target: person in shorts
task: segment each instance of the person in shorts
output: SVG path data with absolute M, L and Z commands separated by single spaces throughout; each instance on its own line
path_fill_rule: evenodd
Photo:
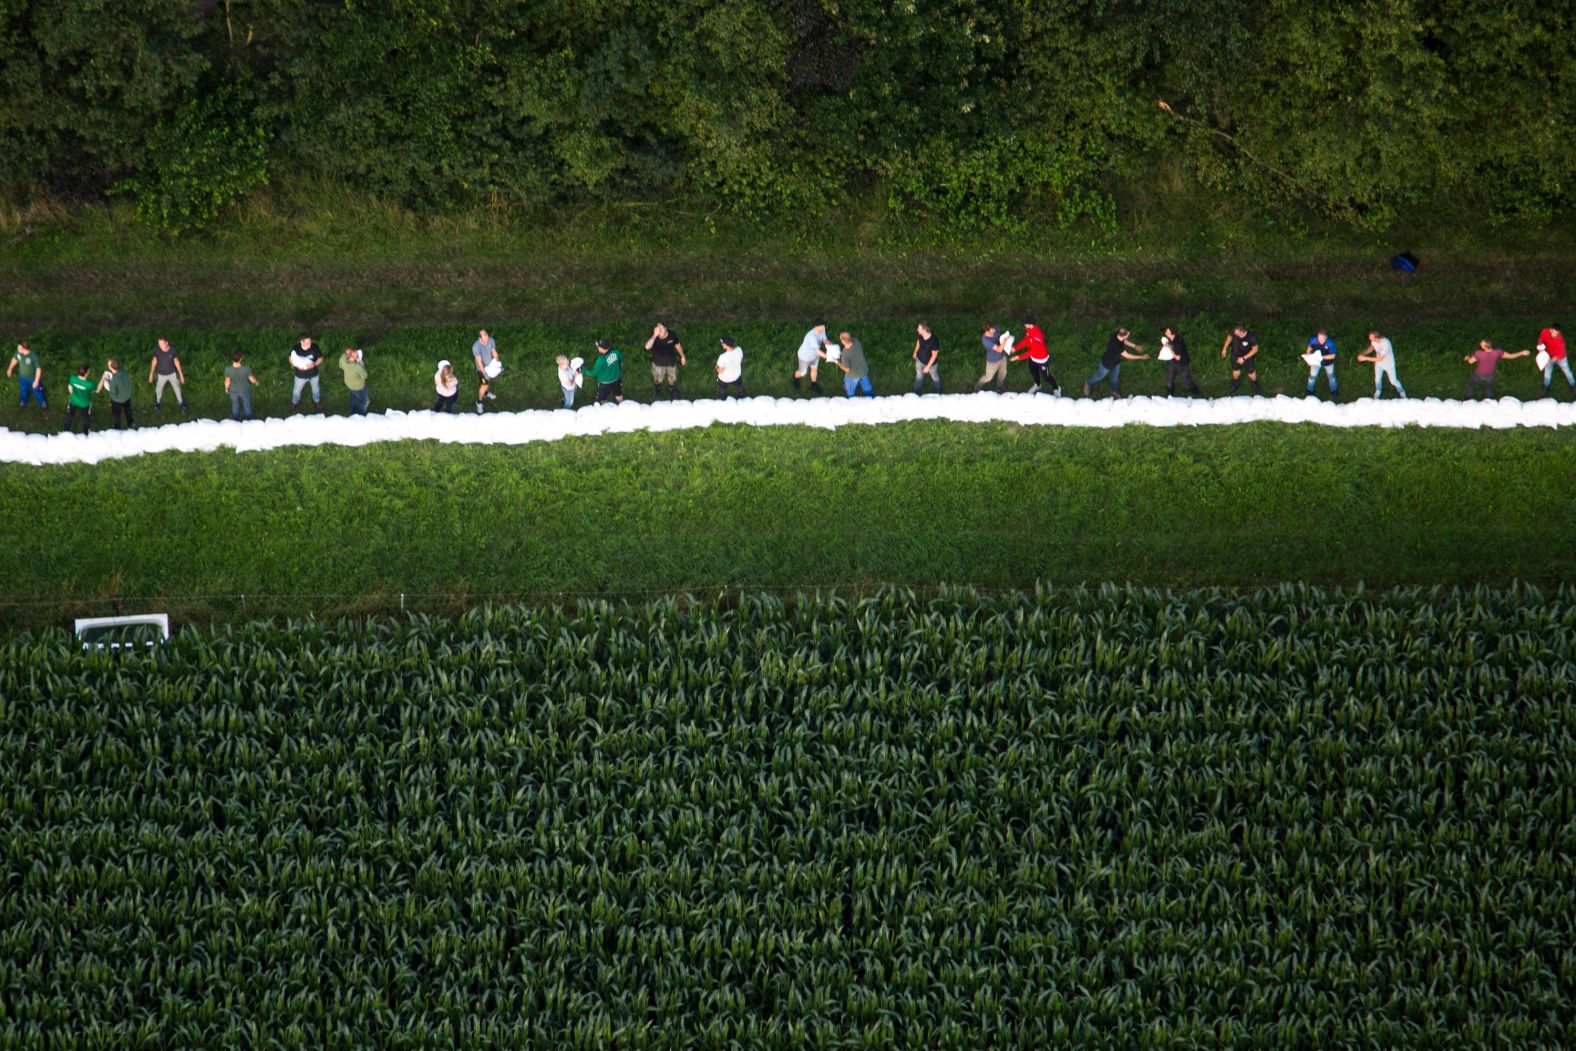
M 621 352 L 605 339 L 596 342 L 597 357 L 586 372 L 597 381 L 596 403 L 600 405 L 610 401 L 619 405 L 624 399 L 621 381 L 622 357 Z
M 742 378 L 743 348 L 737 345 L 733 338 L 725 336 L 719 340 L 723 350 L 716 362 L 715 368 L 717 379 L 719 399 L 734 396 L 733 391 L 739 397 L 745 397 L 746 393 Z
M 487 330 L 479 330 L 478 339 L 473 342 L 472 353 L 478 381 L 478 392 L 476 398 L 475 411 L 480 415 L 484 410 L 483 400 L 495 400 L 495 394 L 490 390 L 491 378 L 488 374 L 488 369 L 498 357 L 496 343 Z
M 832 348 L 826 333 L 827 324 L 825 320 L 817 318 L 804 336 L 796 353 L 797 366 L 793 378 L 793 386 L 797 391 L 800 387 L 801 379 L 808 375 L 811 390 L 818 394 L 822 392 L 818 382 L 818 368 L 821 361 L 826 359 L 826 351 Z
M 1256 396 L 1262 396 L 1263 392 L 1258 379 L 1257 362 L 1259 347 L 1257 337 L 1242 324 L 1236 324 L 1223 342 L 1221 357 L 1230 359 L 1232 382 L 1228 390 L 1228 396 L 1235 395 L 1240 385 L 1241 377 L 1246 373 Z
M 644 345 L 650 354 L 654 401 L 659 397 L 662 384 L 666 382 L 669 400 L 675 399 L 678 376 L 678 367 L 687 363 L 683 347 L 677 336 L 662 323 L 658 323 L 654 328 L 651 336 Z

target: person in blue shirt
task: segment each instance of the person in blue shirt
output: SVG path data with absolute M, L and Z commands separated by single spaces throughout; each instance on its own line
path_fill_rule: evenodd
M 1327 377 L 1330 395 L 1334 398 L 1339 393 L 1335 370 L 1337 349 L 1335 342 L 1323 328 L 1307 341 L 1307 352 L 1320 354 L 1320 363 L 1311 365 L 1306 394 L 1310 396 L 1314 395 L 1317 379 L 1321 368 Z

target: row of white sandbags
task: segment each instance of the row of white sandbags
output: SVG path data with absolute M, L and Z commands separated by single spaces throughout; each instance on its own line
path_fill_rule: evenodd
M 228 447 L 242 452 L 315 445 L 357 446 L 377 442 L 424 439 L 467 444 L 521 444 L 581 435 L 702 428 L 715 423 L 767 426 L 797 425 L 827 428 L 921 420 L 1014 423 L 1024 425 L 1108 428 L 1137 424 L 1156 426 L 1211 426 L 1263 421 L 1345 427 L 1401 427 L 1496 428 L 1576 426 L 1576 402 L 1539 401 L 1367 400 L 1341 404 L 1292 397 L 1189 399 L 1134 397 L 1116 401 L 986 392 L 977 394 L 858 398 L 694 400 L 582 407 L 576 410 L 536 410 L 475 414 L 390 411 L 363 417 L 304 415 L 241 422 L 202 420 L 122 431 L 103 429 L 89 435 L 0 432 L 0 462 L 36 464 L 87 463 L 165 451 L 208 451 Z

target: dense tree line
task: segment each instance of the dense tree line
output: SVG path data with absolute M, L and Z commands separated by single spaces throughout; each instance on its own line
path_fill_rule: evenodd
M 961 226 L 1010 225 L 1022 214 L 1111 223 L 1110 185 L 1165 165 L 1242 202 L 1294 202 L 1355 223 L 1380 226 L 1399 211 L 1444 202 L 1495 217 L 1551 219 L 1576 197 L 1572 147 L 1576 20 L 1569 5 L 1516 0 L 936 0 L 390 0 L 142 0 L 0 0 L 0 180 L 12 198 L 133 193 L 153 220 L 169 229 L 198 224 L 222 203 L 266 181 L 307 175 L 339 180 L 426 210 L 497 198 L 528 204 L 683 195 L 753 214 L 815 209 L 873 191 L 894 211 L 923 213 Z

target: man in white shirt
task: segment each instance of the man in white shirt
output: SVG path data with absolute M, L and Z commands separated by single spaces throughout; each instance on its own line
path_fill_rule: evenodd
M 805 334 L 797 351 L 797 368 L 794 374 L 793 383 L 796 390 L 800 388 L 800 380 L 808 373 L 811 390 L 817 393 L 822 393 L 818 381 L 818 367 L 820 362 L 826 358 L 826 351 L 832 347 L 827 337 L 827 323 L 822 319 L 817 319 L 811 329 Z
M 717 359 L 716 370 L 718 381 L 718 393 L 720 398 L 728 398 L 730 389 L 735 389 L 740 397 L 746 396 L 742 378 L 743 348 L 738 346 L 731 337 L 722 337 L 720 341 L 723 351 Z
M 1397 378 L 1395 367 L 1395 357 L 1391 341 L 1376 330 L 1369 333 L 1369 353 L 1358 355 L 1358 362 L 1371 362 L 1374 366 L 1374 397 L 1377 401 L 1381 396 L 1385 377 L 1387 377 L 1402 399 L 1407 399 L 1407 394 Z

